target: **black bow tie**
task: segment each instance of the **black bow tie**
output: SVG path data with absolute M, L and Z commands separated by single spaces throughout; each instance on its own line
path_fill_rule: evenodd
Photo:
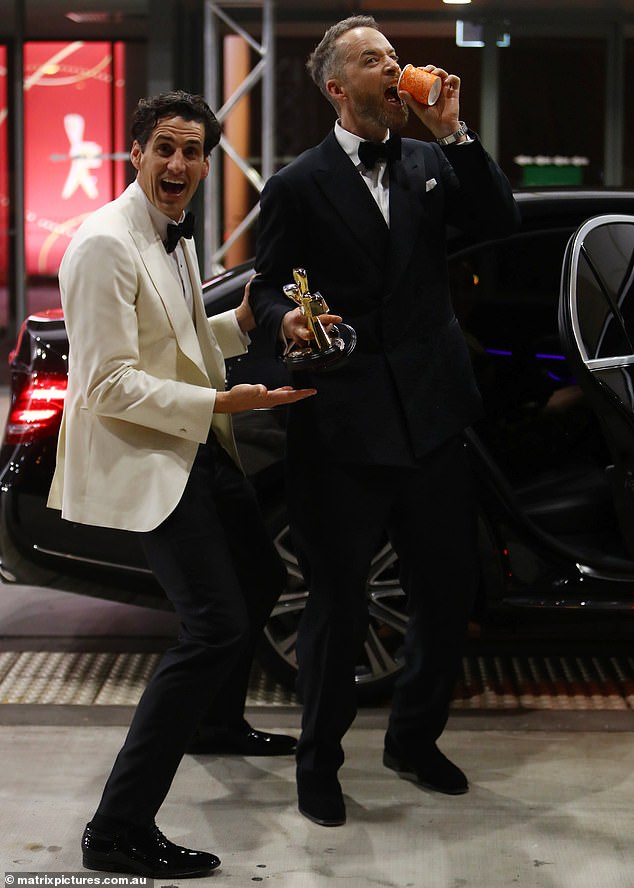
M 385 142 L 378 143 L 369 141 L 364 141 L 359 144 L 358 152 L 360 160 L 367 169 L 372 169 L 379 160 L 385 159 L 389 163 L 395 160 L 399 160 L 401 156 L 401 138 L 398 136 L 392 136 Z
M 193 237 L 195 218 L 192 213 L 188 212 L 182 222 L 178 223 L 169 223 L 167 229 L 167 239 L 165 243 L 166 252 L 172 253 L 181 237 L 189 238 Z

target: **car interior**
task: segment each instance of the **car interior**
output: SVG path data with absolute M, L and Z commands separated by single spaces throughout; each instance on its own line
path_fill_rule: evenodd
M 605 223 L 589 232 L 590 244 L 578 233 L 569 241 L 569 231 L 527 232 L 503 242 L 481 245 L 454 257 L 449 271 L 455 310 L 466 334 L 487 414 L 467 432 L 489 511 L 499 526 L 508 525 L 506 543 L 515 539 L 515 561 L 526 543 L 549 558 L 587 565 L 611 578 L 633 579 L 634 504 L 631 487 L 633 460 L 632 382 L 629 361 L 634 361 L 625 300 L 631 286 L 634 227 L 626 222 L 618 240 Z M 573 292 L 585 308 L 574 313 L 589 330 L 585 335 L 591 344 L 581 351 L 566 320 Z M 607 365 L 596 363 L 598 347 Z M 561 256 L 567 255 L 563 278 Z

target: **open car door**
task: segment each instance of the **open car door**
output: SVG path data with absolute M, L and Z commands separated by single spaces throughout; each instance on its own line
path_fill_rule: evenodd
M 580 226 L 568 243 L 563 266 L 559 307 L 559 327 L 561 339 L 578 382 L 597 417 L 611 457 L 611 464 L 606 469 L 618 520 L 629 555 L 634 559 L 634 216 L 602 215 L 590 219 Z

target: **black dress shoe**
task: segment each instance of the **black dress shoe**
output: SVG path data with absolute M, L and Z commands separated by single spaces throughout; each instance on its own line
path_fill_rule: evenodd
M 421 786 L 439 792 L 452 795 L 465 794 L 468 790 L 468 782 L 465 774 L 440 751 L 435 744 L 427 748 L 412 761 L 406 759 L 392 749 L 388 749 L 387 741 L 383 756 L 383 764 L 387 767 L 404 776 L 412 778 Z
M 86 827 L 82 838 L 83 866 L 88 869 L 110 872 L 131 873 L 153 878 L 183 878 L 205 876 L 220 865 L 220 860 L 215 854 L 191 850 L 177 845 L 168 840 L 156 826 L 147 829 L 137 828 L 124 833 L 107 833 L 96 829 L 89 823 Z
M 188 746 L 187 752 L 191 754 L 235 754 L 247 756 L 277 756 L 294 754 L 297 742 L 296 738 L 288 735 L 267 733 L 253 728 L 246 721 L 245 724 L 236 728 L 215 728 L 201 727 Z
M 299 813 L 311 821 L 321 826 L 332 827 L 343 825 L 346 820 L 346 811 L 340 784 L 336 776 L 323 777 L 325 775 L 303 774 L 298 771 L 297 778 L 298 806 Z

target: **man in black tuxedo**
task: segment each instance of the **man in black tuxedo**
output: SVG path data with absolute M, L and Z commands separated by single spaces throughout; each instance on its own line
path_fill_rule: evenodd
M 445 226 L 449 224 L 484 237 L 511 233 L 519 216 L 507 179 L 459 117 L 460 78 L 432 65 L 426 67 L 442 79 L 441 97 L 431 108 L 396 90 L 400 69 L 394 49 L 370 16 L 354 16 L 331 27 L 308 60 L 310 75 L 338 112 L 334 131 L 269 180 L 261 196 L 260 226 L 252 301 L 257 322 L 293 342 L 304 342 L 309 334 L 303 317 L 282 292 L 296 266 L 307 270 L 311 292 L 319 291 L 358 333 L 358 345 L 345 365 L 319 376 L 317 396 L 297 406 L 289 419 L 287 460 L 291 527 L 310 594 L 298 635 L 298 689 L 305 707 L 297 753 L 298 810 L 316 823 L 334 826 L 345 822 L 345 807 L 337 773 L 344 759 L 341 740 L 355 717 L 355 666 L 368 624 L 365 596 L 368 565 L 386 530 L 399 557 L 402 584 L 408 596 L 409 624 L 405 646 L 405 667 L 396 687 L 385 743 L 384 765 L 400 773 L 413 773 L 421 786 L 456 795 L 469 789 L 465 775 L 435 745 L 444 728 L 477 583 L 476 510 L 469 460 L 460 432 L 480 415 L 481 406 L 464 339 L 451 307 L 447 277 Z M 395 137 L 408 118 L 408 108 L 430 129 L 434 142 Z M 378 146 L 388 151 L 376 164 L 365 154 Z

